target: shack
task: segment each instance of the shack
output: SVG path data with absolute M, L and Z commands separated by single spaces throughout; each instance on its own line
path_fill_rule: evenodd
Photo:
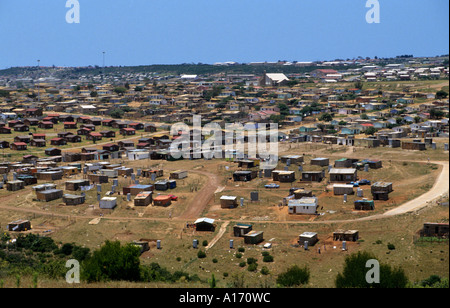
M 318 203 L 318 198 L 316 197 L 304 197 L 300 199 L 290 199 L 288 203 L 288 209 L 289 214 L 300 214 L 313 215 L 317 213 Z
M 248 224 L 237 223 L 233 228 L 233 233 L 235 237 L 243 237 L 243 236 L 251 231 L 252 231 L 252 225 Z
M 280 157 L 280 161 L 285 164 L 286 164 L 289 159 L 290 161 L 290 163 L 294 165 L 300 165 L 303 161 L 304 163 L 304 157 L 300 155 L 285 155 L 287 156 L 282 156 Z
M 357 169 L 350 168 L 348 169 L 340 169 L 332 168 L 329 173 L 330 178 L 330 182 L 343 182 L 347 183 L 357 181 L 358 177 L 357 176 Z
M 188 173 L 189 172 L 185 171 L 177 170 L 179 171 L 174 171 L 170 173 L 170 177 L 168 178 L 173 179 L 182 179 L 187 178 L 188 174 Z
M 392 183 L 384 182 L 375 182 L 371 187 L 371 192 L 374 200 L 383 200 L 385 201 L 389 200 L 389 193 L 393 192 Z
M 133 184 L 127 187 L 123 187 L 123 194 L 126 195 L 129 193 L 132 195 L 137 195 L 142 192 L 152 192 L 154 191 L 154 187 L 155 186 L 151 185 Z
M 313 193 L 312 190 L 300 189 L 298 189 L 293 192 L 294 198 L 295 199 L 300 199 L 304 197 L 313 197 Z
M 80 195 L 64 194 L 63 197 L 63 201 L 66 205 L 71 206 L 73 206 L 83 204 L 85 203 L 85 197 L 84 195 Z
M 237 197 L 235 196 L 223 196 L 220 198 L 221 208 L 236 208 L 238 205 L 237 201 Z
M 90 185 L 90 184 L 89 180 L 85 180 L 81 179 L 82 180 L 73 180 L 65 182 L 65 189 L 69 191 L 76 191 L 81 190 L 81 187 L 86 187 Z
M 172 197 L 170 196 L 158 196 L 154 198 L 153 202 L 154 206 L 159 206 L 166 207 L 171 205 Z
M 28 220 L 15 220 L 17 221 L 10 222 L 7 226 L 7 230 L 11 232 L 12 231 L 17 232 L 21 232 L 31 230 L 31 222 Z
M 313 160 L 312 158 L 310 163 L 311 165 L 322 166 L 328 166 L 329 164 L 329 158 L 314 158 Z
M 48 202 L 59 199 L 63 197 L 63 192 L 62 190 L 54 189 L 49 189 L 51 190 L 36 191 L 36 198 L 40 201 Z
M 241 181 L 245 182 L 250 181 L 255 178 L 256 178 L 257 174 L 257 172 L 255 171 L 235 171 L 233 175 L 234 182 Z
M 95 184 L 99 184 L 108 183 L 109 181 L 109 177 L 104 175 L 96 174 L 89 174 L 88 177 L 89 181 L 90 181 Z
M 264 240 L 264 235 L 263 231 L 251 231 L 243 235 L 245 244 L 251 244 L 255 245 L 258 244 Z
M 152 192 L 150 191 L 145 191 L 138 194 L 137 195 L 134 200 L 134 205 L 137 206 L 147 206 L 151 204 L 152 202 Z
M 426 150 L 426 143 L 422 142 L 411 142 L 403 141 L 402 144 L 402 149 L 407 150 L 411 150 L 422 151 Z
M 7 191 L 17 191 L 25 188 L 25 182 L 18 180 L 15 181 L 10 181 L 6 183 Z
M 307 243 L 308 241 L 308 246 L 314 246 L 318 241 L 318 237 L 317 233 L 313 232 L 303 232 L 303 233 L 299 235 L 299 237 L 298 244 L 304 246 L 306 241 Z
M 121 167 L 116 168 L 114 169 L 117 170 L 119 176 L 131 176 L 131 173 L 132 175 L 134 171 L 133 168 Z
M 162 181 L 155 182 L 154 187 L 155 185 L 155 190 L 162 191 L 167 191 L 169 188 L 169 182 L 166 180 Z
M 333 241 L 345 241 L 354 242 L 358 241 L 359 237 L 359 231 L 357 230 L 338 230 L 334 232 L 333 233 Z
M 423 228 L 420 232 L 420 236 L 423 237 L 430 237 L 447 238 L 448 240 L 449 234 L 449 223 L 434 223 L 426 222 L 428 223 L 424 223 Z
M 149 178 L 151 178 L 152 174 L 156 174 L 155 175 L 156 178 L 164 176 L 164 171 L 162 170 L 142 170 L 142 177 Z
M 296 179 L 295 175 L 295 171 L 283 171 L 275 170 L 272 172 L 273 180 L 273 181 L 277 181 L 287 183 L 291 183 L 295 181 Z
M 303 172 L 302 173 L 302 177 L 301 181 L 308 182 L 321 182 L 325 176 L 325 172 L 323 171 L 305 171 Z
M 334 184 L 333 187 L 333 191 L 334 195 L 353 195 L 354 193 L 354 189 L 353 185 L 343 184 Z
M 114 209 L 117 205 L 117 198 L 115 197 L 103 197 L 100 201 L 99 203 L 99 207 L 102 209 Z
M 354 202 L 354 206 L 355 210 L 370 211 L 375 209 L 374 201 L 372 200 L 362 199 L 364 200 L 357 200 Z
M 36 174 L 36 178 L 39 180 L 52 181 L 61 180 L 63 176 L 63 174 L 62 170 L 55 170 L 53 171 L 45 171 L 37 172 Z
M 196 231 L 209 231 L 214 232 L 215 228 L 215 223 L 214 225 L 215 220 L 210 218 L 199 218 L 194 222 L 195 228 L 196 226 Z

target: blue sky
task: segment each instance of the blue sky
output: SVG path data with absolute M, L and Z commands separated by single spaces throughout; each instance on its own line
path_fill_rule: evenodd
M 369 56 L 388 57 L 406 54 L 418 56 L 434 56 L 448 53 L 449 39 L 449 0 L 379 0 L 381 11 L 381 24 L 370 24 L 366 23 L 366 0 L 80 0 L 80 24 L 66 24 L 66 0 L 0 0 L 0 69 L 15 66 L 37 65 L 37 58 L 42 66 L 73 66 L 102 65 L 102 52 L 106 51 L 106 65 L 147 65 L 152 64 L 207 63 L 230 61 L 244 62 L 285 60 L 292 61 L 306 61 L 343 59 Z

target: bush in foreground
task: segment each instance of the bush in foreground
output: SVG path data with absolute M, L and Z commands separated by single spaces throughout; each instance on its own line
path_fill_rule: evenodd
M 277 284 L 278 284 L 283 287 L 292 287 L 297 286 L 304 285 L 308 283 L 310 278 L 310 272 L 308 268 L 306 266 L 302 268 L 296 265 L 291 266 L 286 272 L 280 274 L 277 279 Z

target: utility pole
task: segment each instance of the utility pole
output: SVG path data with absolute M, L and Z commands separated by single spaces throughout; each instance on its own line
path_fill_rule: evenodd
M 39 87 L 37 84 L 37 90 L 38 94 L 37 92 L 38 96 L 38 104 L 40 104 L 40 98 Z M 40 64 L 40 60 L 37 60 L 38 64 L 38 74 L 39 72 Z

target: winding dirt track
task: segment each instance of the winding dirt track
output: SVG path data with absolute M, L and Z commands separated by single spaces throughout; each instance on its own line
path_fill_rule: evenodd
M 429 205 L 430 202 L 449 192 L 449 162 L 436 161 L 431 163 L 440 165 L 443 167 L 431 190 L 414 199 L 403 204 L 389 211 L 384 213 L 361 218 L 345 220 L 309 221 L 264 221 L 264 223 L 269 223 L 284 224 L 288 223 L 311 224 L 320 224 L 343 223 L 384 219 L 394 216 L 416 211 Z M 208 204 L 214 197 L 215 192 L 220 186 L 220 179 L 217 175 L 207 172 L 194 170 L 196 171 L 190 171 L 196 173 L 206 176 L 208 179 L 207 184 L 198 192 L 193 201 L 182 215 L 169 219 L 173 221 L 190 221 L 198 219 Z M 0 210 L 5 210 L 10 211 L 65 218 L 73 218 L 83 220 L 87 219 L 90 220 L 99 217 L 94 215 L 86 216 L 70 215 L 51 212 L 46 210 L 23 208 L 5 205 L 17 198 L 17 194 L 11 194 L 0 198 Z M 105 216 L 101 219 L 120 221 L 165 221 L 170 220 L 167 218 L 126 217 L 111 217 Z M 27 192 L 31 192 L 30 187 L 20 194 L 24 196 Z M 246 222 L 260 223 L 262 221 L 256 221 L 246 220 Z M 223 222 L 231 222 L 227 220 L 220 220 Z

